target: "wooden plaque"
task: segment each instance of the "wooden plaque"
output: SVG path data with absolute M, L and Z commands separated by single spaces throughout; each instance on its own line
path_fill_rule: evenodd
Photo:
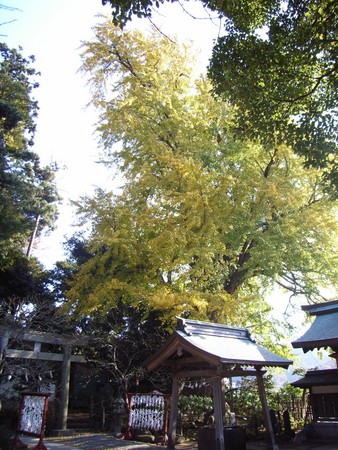
M 27 445 L 22 442 L 19 436 L 21 434 L 25 434 L 39 437 L 39 443 L 34 448 L 34 450 L 47 450 L 43 443 L 44 432 L 45 430 L 46 418 L 48 407 L 48 398 L 51 393 L 38 393 L 26 392 L 20 394 L 21 396 L 19 417 L 17 431 L 15 441 L 16 448 L 27 448 Z

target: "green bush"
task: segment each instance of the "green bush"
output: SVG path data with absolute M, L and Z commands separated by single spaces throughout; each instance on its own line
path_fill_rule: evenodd
M 211 397 L 193 395 L 189 396 L 181 396 L 179 399 L 179 410 L 182 415 L 183 423 L 192 425 L 198 422 L 203 422 L 205 414 L 213 410 L 213 401 Z
M 235 413 L 236 425 L 249 426 L 261 426 L 264 422 L 262 407 L 258 393 L 256 377 L 244 377 L 240 379 L 233 380 L 225 395 L 225 401 L 227 406 L 226 415 L 226 422 L 229 420 L 227 415 L 230 411 Z M 285 410 L 289 410 L 291 426 L 294 430 L 300 429 L 304 424 L 304 405 L 303 390 L 296 388 L 288 384 L 276 391 L 272 375 L 267 374 L 264 379 L 268 407 L 279 413 L 280 418 Z M 188 396 L 181 396 L 179 399 L 179 409 L 182 419 L 182 429 L 187 429 L 196 428 L 197 426 L 210 425 L 210 421 L 206 420 L 208 415 L 212 415 L 213 409 L 213 401 L 212 397 L 193 395 Z

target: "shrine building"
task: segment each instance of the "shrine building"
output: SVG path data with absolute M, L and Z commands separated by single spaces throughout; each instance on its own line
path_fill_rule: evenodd
M 304 377 L 291 384 L 294 386 L 309 390 L 309 407 L 311 418 L 311 424 L 316 437 L 330 438 L 338 438 L 338 300 L 323 303 L 303 306 L 302 309 L 310 315 L 315 317 L 313 323 L 303 336 L 292 342 L 293 348 L 302 348 L 304 352 L 316 349 L 332 349 L 330 356 L 336 361 L 336 368 L 324 370 L 312 370 L 307 372 Z

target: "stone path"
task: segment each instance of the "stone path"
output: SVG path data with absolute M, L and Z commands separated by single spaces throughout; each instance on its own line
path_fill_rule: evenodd
M 166 450 L 165 446 L 158 445 L 119 439 L 114 437 L 110 434 L 104 433 L 90 433 L 86 434 L 66 437 L 48 437 L 44 439 L 44 443 L 48 450 Z M 329 443 L 316 440 L 299 443 L 291 443 L 278 445 L 278 450 L 338 450 L 338 441 Z M 258 442 L 248 442 L 246 446 L 246 450 L 266 450 L 266 444 Z M 176 446 L 177 450 L 197 450 L 197 442 L 187 442 Z M 30 450 L 38 444 L 38 438 L 27 437 L 22 437 L 23 442 L 27 443 Z

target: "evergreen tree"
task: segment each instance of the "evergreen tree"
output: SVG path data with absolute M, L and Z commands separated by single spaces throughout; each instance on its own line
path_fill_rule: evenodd
M 37 72 L 31 66 L 34 57 L 26 59 L 16 49 L 10 49 L 4 44 L 0 44 L 0 270 L 13 267 L 14 260 L 27 252 L 28 246 L 35 229 L 38 237 L 43 229 L 52 229 L 56 216 L 56 206 L 59 199 L 54 180 L 55 169 L 51 167 L 41 167 L 38 155 L 32 150 L 38 106 L 32 95 L 34 90 L 38 85 L 36 81 Z

